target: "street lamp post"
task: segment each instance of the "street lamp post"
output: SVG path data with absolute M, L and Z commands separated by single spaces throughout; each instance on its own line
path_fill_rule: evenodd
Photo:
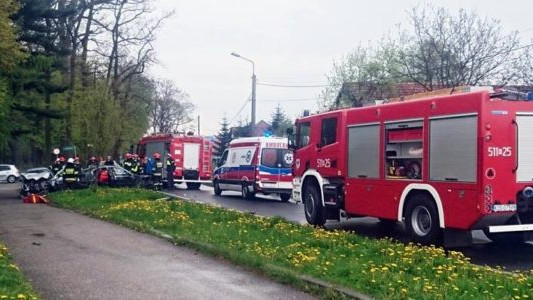
M 255 66 L 254 62 L 252 60 L 242 56 L 232 51 L 231 55 L 240 58 L 249 62 L 252 64 L 252 87 L 251 108 L 251 124 L 250 133 L 252 137 L 254 134 L 254 130 L 256 122 L 256 83 Z

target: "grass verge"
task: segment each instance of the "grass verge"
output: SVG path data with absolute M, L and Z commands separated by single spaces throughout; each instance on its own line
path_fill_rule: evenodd
M 268 218 L 196 203 L 158 200 L 162 194 L 144 190 L 132 189 L 91 189 L 61 192 L 49 195 L 54 204 L 147 232 L 161 232 L 184 244 L 206 245 L 204 251 L 222 256 L 236 262 L 264 271 L 279 280 L 293 281 L 296 274 L 307 276 L 352 289 L 379 299 L 437 299 L 441 298 L 502 299 L 526 299 L 533 296 L 533 272 L 522 272 L 508 273 L 498 268 L 483 267 L 471 264 L 460 252 L 446 252 L 440 248 L 398 243 L 388 239 L 375 240 L 360 236 L 352 232 L 325 230 L 291 223 L 280 218 Z
M 7 248 L 0 242 L 0 299 L 36 299 L 38 298 L 31 286 L 25 279 L 19 269 L 19 267 L 12 263 L 12 260 Z

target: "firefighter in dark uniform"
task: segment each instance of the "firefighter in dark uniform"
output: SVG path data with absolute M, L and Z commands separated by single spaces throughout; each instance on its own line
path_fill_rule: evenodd
M 78 177 L 79 173 L 75 164 L 73 158 L 69 158 L 64 168 L 63 173 L 63 183 L 68 187 L 74 187 L 78 180 Z
M 153 182 L 156 189 L 161 187 L 162 185 L 162 181 L 163 163 L 161 160 L 161 155 L 157 152 L 153 154 L 154 162 L 152 176 Z
M 114 164 L 114 161 L 111 156 L 107 156 L 107 160 L 104 163 L 105 166 L 114 166 L 115 162 Z
M 172 155 L 169 153 L 167 153 L 166 168 L 167 188 L 170 189 L 174 189 L 174 176 L 175 166 L 175 162 L 172 158 Z
M 140 175 L 141 173 L 141 167 L 139 157 L 137 154 L 133 154 L 133 159 L 132 172 L 133 174 Z
M 63 165 L 61 163 L 59 158 L 57 158 L 54 162 L 52 166 L 51 165 L 51 169 L 54 175 L 56 175 L 63 167 Z
M 93 167 L 95 168 L 99 166 L 99 162 L 97 161 L 96 157 L 92 156 L 89 159 L 89 161 L 87 167 L 90 168 L 88 167 Z
M 133 165 L 134 163 L 133 158 L 131 153 L 126 153 L 125 157 L 125 161 L 123 163 L 122 167 L 128 171 L 132 172 Z
M 77 155 L 74 159 L 74 164 L 78 172 L 79 175 L 80 171 L 81 173 L 82 167 L 80 160 L 78 156 Z

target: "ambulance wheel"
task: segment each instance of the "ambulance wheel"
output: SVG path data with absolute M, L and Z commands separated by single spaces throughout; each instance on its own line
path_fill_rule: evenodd
M 186 183 L 188 191 L 189 190 L 198 190 L 200 188 L 201 184 L 202 183 L 193 182 L 189 182 L 187 183 Z
M 218 180 L 215 180 L 213 185 L 214 187 L 214 193 L 216 196 L 220 196 L 222 192 L 222 191 L 219 185 Z
M 247 184 L 243 184 L 242 187 L 241 191 L 242 193 L 242 198 L 247 200 L 251 200 L 254 199 L 255 195 L 252 191 L 251 193 Z
M 439 244 L 441 241 L 442 231 L 439 225 L 439 220 L 438 211 L 435 202 L 430 197 L 425 194 L 414 194 L 409 200 L 406 207 L 405 222 L 407 232 L 413 241 L 423 244 Z
M 305 215 L 307 220 L 309 224 L 317 226 L 323 226 L 326 221 L 325 216 L 325 212 L 322 206 L 321 201 L 320 195 L 317 187 L 313 184 L 306 186 L 303 197 Z
M 291 195 L 289 194 L 280 194 L 281 201 L 283 202 L 287 202 L 291 199 Z

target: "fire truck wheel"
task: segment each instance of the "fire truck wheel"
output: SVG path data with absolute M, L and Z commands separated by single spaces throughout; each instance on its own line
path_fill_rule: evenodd
M 405 219 L 407 232 L 413 241 L 423 244 L 439 244 L 442 232 L 439 226 L 439 219 L 437 207 L 430 197 L 424 194 L 415 194 L 410 200 L 407 205 Z
M 214 187 L 214 193 L 216 196 L 220 196 L 222 192 L 222 191 L 219 185 L 218 181 L 215 181 L 213 185 Z
M 247 184 L 243 184 L 242 187 L 241 192 L 242 190 L 242 198 L 247 200 L 251 200 L 254 199 L 255 195 L 252 191 L 251 193 Z
M 326 222 L 324 209 L 321 204 L 321 200 L 320 195 L 316 186 L 311 184 L 306 187 L 303 197 L 305 214 L 307 220 L 309 224 L 317 226 L 323 226 Z
M 198 190 L 200 188 L 201 184 L 202 183 L 193 182 L 189 182 L 185 184 L 187 184 L 187 189 L 190 190 Z
M 288 202 L 290 200 L 291 196 L 290 194 L 280 194 L 281 201 L 284 202 Z

